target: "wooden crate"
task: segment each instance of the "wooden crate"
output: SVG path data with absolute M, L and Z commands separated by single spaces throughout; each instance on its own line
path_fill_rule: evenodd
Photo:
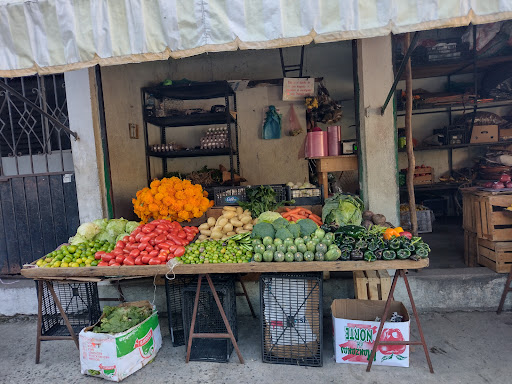
M 463 200 L 463 230 L 475 233 L 477 232 L 477 217 L 476 213 L 479 212 L 478 205 L 477 206 L 478 196 L 474 195 L 472 191 L 466 190 L 462 190 Z
M 464 233 L 464 261 L 466 266 L 470 267 L 474 267 L 478 266 L 477 258 L 478 254 L 478 241 L 477 234 L 473 232 L 465 230 Z
M 379 270 L 375 271 L 354 271 L 353 273 L 355 296 L 356 299 L 369 300 L 387 300 L 391 286 L 391 278 L 386 270 Z
M 434 169 L 431 167 L 426 167 L 424 168 L 416 168 L 414 171 L 413 185 L 428 184 L 432 184 L 434 181 Z
M 478 192 L 473 202 L 473 218 L 476 228 L 476 232 L 479 239 L 486 239 L 492 241 L 512 241 L 512 213 L 504 209 L 512 204 L 512 194 L 508 193 L 495 194 L 494 192 Z
M 477 259 L 478 263 L 489 268 L 498 273 L 509 273 L 512 268 L 512 242 L 498 242 L 482 239 L 478 239 L 478 257 Z

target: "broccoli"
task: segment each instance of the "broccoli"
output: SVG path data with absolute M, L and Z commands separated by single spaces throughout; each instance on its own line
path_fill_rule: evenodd
M 302 236 L 309 236 L 315 232 L 318 227 L 316 223 L 310 219 L 302 219 L 298 221 L 297 222 L 297 223 L 300 227 L 300 231 Z
M 284 241 L 285 239 L 289 238 L 293 238 L 293 236 L 291 232 L 286 228 L 281 228 L 276 231 L 275 237 L 280 239 Z
M 286 228 L 288 227 L 290 223 L 285 219 L 281 217 L 272 222 L 272 224 L 274 228 L 276 231 L 281 228 Z
M 258 223 L 253 226 L 252 233 L 251 237 L 256 238 L 262 239 L 267 236 L 274 238 L 275 234 L 275 230 L 271 223 L 261 222 L 259 223 Z
M 300 229 L 301 231 L 300 225 L 299 225 L 295 223 L 291 223 L 287 228 L 292 234 L 293 235 L 292 238 L 297 238 L 301 236 Z

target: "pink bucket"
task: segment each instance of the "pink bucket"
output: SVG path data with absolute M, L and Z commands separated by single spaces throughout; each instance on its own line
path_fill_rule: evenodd
M 321 157 L 328 156 L 328 133 L 324 131 L 317 131 L 315 132 L 308 132 L 307 136 L 306 145 L 306 157 Z
M 339 156 L 340 154 L 341 131 L 341 127 L 339 126 L 330 126 L 327 128 L 328 136 L 328 155 L 331 156 Z

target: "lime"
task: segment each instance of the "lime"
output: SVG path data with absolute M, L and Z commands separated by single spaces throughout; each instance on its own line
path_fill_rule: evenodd
M 66 262 L 62 262 L 60 266 L 61 267 L 69 267 L 69 264 Z
M 72 267 L 79 267 L 80 265 L 78 263 L 74 262 L 69 265 Z
M 75 253 L 77 249 L 77 247 L 73 245 L 69 246 L 68 249 L 69 253 Z

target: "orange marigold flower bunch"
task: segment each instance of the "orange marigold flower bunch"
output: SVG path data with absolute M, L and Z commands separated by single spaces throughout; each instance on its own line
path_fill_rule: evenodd
M 192 184 L 190 180 L 182 180 L 175 177 L 152 181 L 149 188 L 144 188 L 136 193 L 136 198 L 131 200 L 134 206 L 134 211 L 143 223 L 147 223 L 150 218 L 157 219 L 167 219 L 180 222 L 185 221 L 189 221 L 193 218 L 201 217 L 207 209 L 213 205 L 213 201 L 208 200 L 207 195 L 209 194 L 198 184 Z

